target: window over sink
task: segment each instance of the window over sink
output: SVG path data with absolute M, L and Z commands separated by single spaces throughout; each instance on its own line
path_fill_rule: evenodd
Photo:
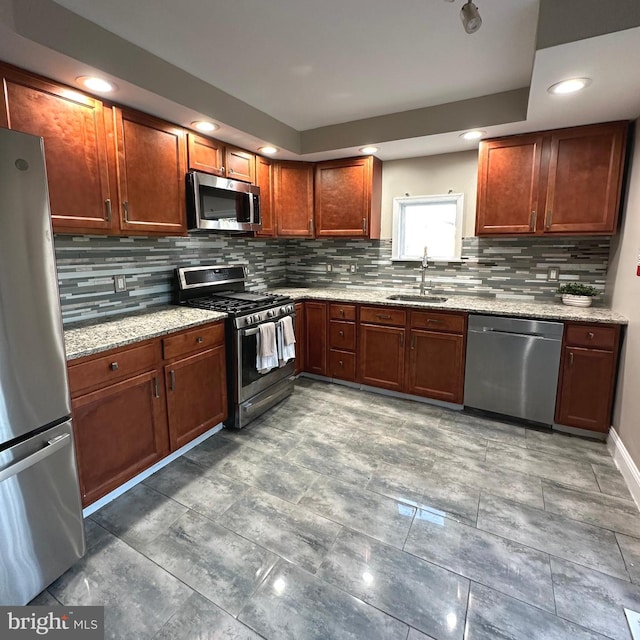
M 462 239 L 463 193 L 447 193 L 449 194 L 396 197 L 393 202 L 392 261 L 415 261 L 422 260 L 426 248 L 428 259 L 457 260 L 461 259 Z

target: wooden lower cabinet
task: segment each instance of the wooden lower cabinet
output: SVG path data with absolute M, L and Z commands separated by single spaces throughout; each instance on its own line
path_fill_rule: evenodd
M 296 350 L 295 369 L 294 373 L 297 375 L 305 370 L 305 346 L 306 342 L 305 337 L 306 330 L 305 319 L 305 303 L 295 303 L 295 328 Z
M 149 371 L 87 394 L 74 398 L 72 405 L 76 449 L 83 505 L 88 505 L 105 495 L 166 455 L 169 450 L 164 394 L 158 370 Z
M 323 302 L 306 302 L 304 314 L 305 316 L 305 335 L 304 339 L 305 345 L 305 371 L 319 375 L 327 375 L 327 305 Z
M 227 416 L 227 406 L 225 350 L 222 346 L 178 360 L 164 367 L 166 388 L 170 446 L 172 450 L 176 450 L 224 420 Z
M 464 355 L 464 336 L 460 335 L 417 330 L 412 329 L 410 333 L 409 359 L 407 373 L 407 393 L 459 404 L 463 403 Z
M 406 330 L 402 328 L 362 323 L 359 326 L 359 372 L 358 381 L 364 384 L 402 392 L 404 385 L 404 347 Z

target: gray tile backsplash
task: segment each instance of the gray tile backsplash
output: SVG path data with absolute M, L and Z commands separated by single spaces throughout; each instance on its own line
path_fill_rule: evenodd
M 211 235 L 194 235 L 184 238 L 110 237 L 56 235 L 55 245 L 63 318 L 66 325 L 81 321 L 138 310 L 171 302 L 174 267 L 205 263 L 218 264 L 246 264 L 249 268 L 249 289 L 258 290 L 288 285 L 330 287 L 382 287 L 392 289 L 418 289 L 421 272 L 416 262 L 391 262 L 391 240 L 269 240 Z M 431 292 L 548 301 L 558 299 L 557 284 L 546 280 L 548 266 L 560 266 L 561 281 L 579 281 L 591 284 L 604 291 L 610 244 L 609 238 L 464 238 L 462 262 L 438 262 L 428 265 L 427 286 Z M 114 293 L 113 278 L 117 273 L 126 275 L 128 291 Z M 350 271 L 352 264 L 357 268 L 355 274 Z M 600 296 L 593 304 L 603 303 Z M 331 265 L 332 271 L 327 273 L 327 264 Z

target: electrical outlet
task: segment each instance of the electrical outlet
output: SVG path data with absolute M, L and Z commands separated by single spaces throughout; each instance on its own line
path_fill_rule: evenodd
M 356 273 L 357 269 L 357 265 L 355 264 L 351 264 L 350 267 L 350 272 L 352 273 Z
M 326 272 L 332 272 L 333 269 L 331 264 L 327 264 L 326 267 Z
M 624 612 L 626 616 L 633 640 L 640 640 L 640 615 L 639 613 L 626 608 L 624 608 Z
M 547 277 L 547 281 L 559 281 L 560 270 L 559 267 L 550 267 L 548 268 Z
M 114 275 L 114 288 L 115 292 L 123 292 L 127 290 L 126 277 L 125 275 Z

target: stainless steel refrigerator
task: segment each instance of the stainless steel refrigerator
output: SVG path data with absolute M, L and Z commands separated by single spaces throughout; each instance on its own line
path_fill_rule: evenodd
M 80 496 L 75 459 L 69 394 L 42 138 L 0 128 L 0 605 L 21 605 L 27 603 L 81 557 L 85 550 Z

